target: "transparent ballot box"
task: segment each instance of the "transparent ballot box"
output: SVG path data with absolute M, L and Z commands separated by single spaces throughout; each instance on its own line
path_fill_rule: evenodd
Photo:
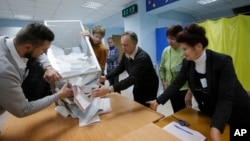
M 52 20 L 51 21 L 47 20 L 48 21 L 44 21 L 45 25 L 51 29 L 55 33 L 55 38 L 47 52 L 48 59 L 50 60 L 51 64 L 61 75 L 63 80 L 67 80 L 71 82 L 69 83 L 80 85 L 89 85 L 94 82 L 99 78 L 101 70 L 97 60 L 95 54 L 89 41 L 89 37 L 80 35 L 80 32 L 84 31 L 84 27 L 81 21 L 77 20 L 56 21 Z

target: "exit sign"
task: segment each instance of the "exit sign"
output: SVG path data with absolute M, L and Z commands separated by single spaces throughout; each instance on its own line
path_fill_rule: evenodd
M 132 5 L 122 10 L 122 17 L 126 17 L 130 15 L 134 14 L 138 12 L 138 8 L 137 4 L 133 4 L 135 5 Z

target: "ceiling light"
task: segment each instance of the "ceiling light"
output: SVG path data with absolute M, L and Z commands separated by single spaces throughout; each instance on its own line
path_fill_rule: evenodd
M 217 1 L 218 0 L 199 0 L 195 2 L 201 4 L 203 5 Z
M 15 18 L 20 19 L 26 20 L 30 20 L 34 18 L 32 17 L 34 16 L 26 15 L 15 14 Z
M 103 4 L 95 2 L 89 1 L 85 1 L 87 2 L 82 3 L 81 7 L 91 8 L 94 9 L 98 9 L 103 6 Z

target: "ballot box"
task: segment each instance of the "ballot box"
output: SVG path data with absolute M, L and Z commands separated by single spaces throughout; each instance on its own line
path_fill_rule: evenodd
M 62 81 L 68 81 L 72 84 L 75 84 L 81 86 L 83 85 L 86 86 L 94 84 L 100 76 L 101 70 L 89 40 L 89 37 L 81 35 L 80 32 L 84 31 L 84 26 L 80 20 L 47 20 L 43 22 L 47 27 L 53 31 L 55 35 L 55 38 L 47 52 L 48 59 L 53 67 L 60 73 L 62 77 Z

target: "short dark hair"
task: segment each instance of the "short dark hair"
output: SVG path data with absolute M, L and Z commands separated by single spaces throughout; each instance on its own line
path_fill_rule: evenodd
M 202 27 L 196 24 L 193 24 L 186 26 L 182 32 L 181 30 L 180 34 L 179 32 L 176 38 L 177 42 L 182 43 L 186 43 L 192 47 L 194 47 L 197 43 L 201 43 L 204 49 L 205 48 L 206 48 L 208 44 L 208 40 L 205 35 L 206 33 L 205 29 Z
M 124 32 L 121 36 L 129 35 L 130 39 L 136 44 L 138 43 L 138 38 L 136 33 L 132 31 L 128 31 Z
M 168 27 L 166 32 L 166 36 L 172 36 L 176 38 L 177 34 L 183 30 L 182 26 L 178 25 L 173 25 L 169 27 Z
M 113 37 L 108 37 L 107 41 L 108 40 L 110 40 L 110 39 L 114 40 Z
M 54 34 L 48 27 L 43 24 L 35 22 L 36 23 L 32 23 L 25 26 L 16 34 L 15 41 L 16 44 L 20 45 L 28 43 L 32 44 L 35 47 L 41 46 L 44 42 L 45 41 L 50 41 L 50 42 L 54 40 Z

